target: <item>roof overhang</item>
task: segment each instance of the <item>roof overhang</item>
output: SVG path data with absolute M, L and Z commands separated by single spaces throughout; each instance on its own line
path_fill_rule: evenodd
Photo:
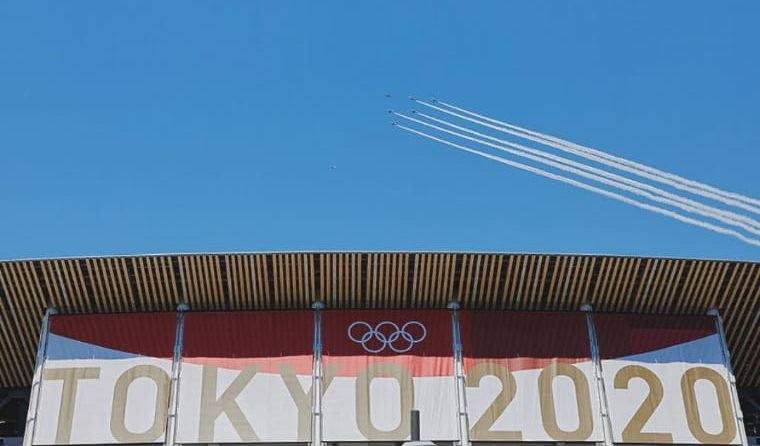
M 450 301 L 457 300 L 464 309 L 578 310 L 583 303 L 591 303 L 596 311 L 692 314 L 704 314 L 710 307 L 719 309 L 724 318 L 727 338 L 740 386 L 760 386 L 760 263 L 747 262 L 622 256 L 422 252 L 299 252 L 295 253 L 233 253 L 95 257 L 9 261 L 0 261 L 0 321 L 5 328 L 0 335 L 0 387 L 26 387 L 31 380 L 40 322 L 46 308 L 53 307 L 64 313 L 171 311 L 181 304 L 188 304 L 192 310 L 240 310 L 308 308 L 319 299 L 329 308 L 445 308 Z

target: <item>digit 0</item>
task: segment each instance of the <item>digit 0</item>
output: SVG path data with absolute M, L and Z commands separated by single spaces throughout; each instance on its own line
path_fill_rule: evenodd
M 410 411 L 414 406 L 414 387 L 412 378 L 408 371 L 400 365 L 392 362 L 378 362 L 371 364 L 357 376 L 355 386 L 356 398 L 355 407 L 357 419 L 357 426 L 360 432 L 369 440 L 403 440 L 409 435 L 411 423 Z M 399 411 L 401 418 L 397 427 L 390 431 L 383 431 L 374 426 L 371 419 L 371 412 L 370 389 L 372 380 L 378 377 L 389 377 L 397 380 L 400 390 L 400 404 Z
M 569 364 L 556 363 L 543 369 L 539 376 L 538 381 L 542 422 L 545 430 L 554 439 L 560 441 L 584 441 L 590 437 L 593 431 L 591 400 L 589 386 L 586 377 L 581 370 Z M 564 376 L 571 379 L 575 388 L 577 411 L 579 419 L 578 429 L 571 431 L 563 430 L 558 426 L 553 387 L 553 380 L 559 376 Z
M 681 380 L 681 386 L 688 427 L 693 436 L 702 443 L 713 444 L 728 444 L 735 438 L 737 429 L 731 406 L 731 401 L 727 384 L 724 378 L 715 370 L 705 367 L 694 367 L 684 373 Z M 695 383 L 699 380 L 706 380 L 712 384 L 716 392 L 722 426 L 722 430 L 716 434 L 711 434 L 704 429 L 699 414 L 699 407 L 695 390 Z

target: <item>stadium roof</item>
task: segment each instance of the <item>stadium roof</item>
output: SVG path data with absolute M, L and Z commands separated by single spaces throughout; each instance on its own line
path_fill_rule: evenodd
M 63 313 L 171 311 L 184 301 L 194 310 L 286 309 L 309 308 L 315 300 L 323 300 L 328 308 L 444 308 L 453 298 L 468 309 L 577 310 L 582 303 L 591 302 L 597 311 L 703 314 L 711 307 L 719 308 L 724 318 L 729 346 L 740 386 L 760 387 L 760 263 L 685 259 L 581 255 L 431 253 L 301 252 L 287 253 L 167 255 L 0 261 L 0 387 L 22 387 L 30 384 L 39 328 L 45 308 L 51 305 Z

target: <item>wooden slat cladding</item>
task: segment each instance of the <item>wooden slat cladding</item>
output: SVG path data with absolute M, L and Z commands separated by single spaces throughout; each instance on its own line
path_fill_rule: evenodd
M 308 308 L 319 299 L 329 308 L 442 308 L 455 299 L 465 309 L 576 310 L 582 303 L 592 303 L 597 311 L 656 313 L 702 314 L 710 307 L 718 307 L 724 317 L 727 335 L 740 385 L 760 387 L 760 267 L 759 263 L 612 256 L 446 253 L 401 253 L 320 252 L 310 253 L 175 255 L 0 261 L 0 387 L 28 386 L 33 366 L 40 322 L 45 308 L 52 305 L 64 313 L 168 311 L 185 302 L 194 310 L 240 310 Z

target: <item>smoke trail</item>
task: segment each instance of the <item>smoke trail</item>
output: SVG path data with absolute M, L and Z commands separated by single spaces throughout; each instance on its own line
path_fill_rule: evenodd
M 453 105 L 440 100 L 433 101 L 450 108 L 512 129 L 521 132 L 591 153 L 609 160 L 614 161 L 666 178 L 729 198 L 733 198 L 742 201 L 746 203 L 760 206 L 760 200 L 740 194 L 727 191 L 702 183 L 695 181 L 630 160 L 612 155 L 606 152 L 556 137 L 531 130 L 491 118 Z
M 618 181 L 607 179 L 602 176 L 590 173 L 555 161 L 518 150 L 514 150 L 440 127 L 405 115 L 397 112 L 392 112 L 393 114 L 402 118 L 445 133 L 518 156 L 551 166 L 561 170 L 593 180 L 661 203 L 677 207 L 691 213 L 715 219 L 730 225 L 740 227 L 752 233 L 760 235 L 760 230 L 753 227 L 729 218 L 724 217 L 711 212 L 705 212 L 693 206 L 681 203 L 671 199 L 652 194 L 636 187 L 626 185 Z
M 466 147 L 425 133 L 399 124 L 393 124 L 398 128 L 458 149 L 523 170 L 548 178 L 578 187 L 637 207 L 667 216 L 682 222 L 704 228 L 714 232 L 735 237 L 751 245 L 760 246 L 760 240 L 748 237 L 736 231 L 686 216 L 673 211 L 644 203 L 607 190 L 603 189 L 560 175 L 555 174 L 530 166 Z
M 712 199 L 728 205 L 744 209 L 760 215 L 760 209 L 744 202 L 723 196 L 726 195 L 739 195 L 721 191 L 724 195 L 712 192 L 693 186 L 683 184 L 660 175 L 649 173 L 640 169 L 620 162 L 607 159 L 610 155 L 603 157 L 589 151 L 594 150 L 569 142 L 560 143 L 555 141 L 564 141 L 554 137 L 535 136 L 525 133 L 521 130 L 513 130 L 503 125 L 510 125 L 491 118 L 486 118 L 500 123 L 498 126 L 440 107 L 418 99 L 412 99 L 416 102 L 424 106 L 461 119 L 499 131 L 546 145 L 584 158 L 664 184 L 668 185 L 674 188 Z M 465 111 L 473 116 L 482 116 L 473 112 Z M 757 201 L 748 197 L 743 197 L 748 201 Z M 692 183 L 701 184 L 693 181 L 685 180 Z M 445 103 L 438 101 L 441 105 Z M 605 152 L 595 151 L 601 153 Z
M 749 227 L 739 224 L 735 225 L 760 235 L 760 222 L 750 217 L 721 209 L 678 195 L 645 183 L 600 169 L 537 149 L 497 138 L 420 112 L 412 111 L 418 115 L 429 120 L 497 143 L 504 146 L 508 146 L 565 164 L 617 181 L 642 189 L 646 190 L 670 199 L 702 210 L 712 218 L 718 219 L 718 215 L 737 222 L 743 222 L 751 226 Z M 729 224 L 735 224 L 728 221 L 723 221 Z
M 447 103 L 442 101 L 435 100 L 435 102 L 450 108 L 509 128 L 518 131 L 591 154 L 643 171 L 686 185 L 722 196 L 730 199 L 734 199 L 752 205 L 760 206 L 760 200 L 740 194 L 723 190 L 709 185 L 692 180 L 643 164 L 620 157 L 615 156 L 603 151 L 582 145 L 560 138 L 534 131 L 485 116 Z

